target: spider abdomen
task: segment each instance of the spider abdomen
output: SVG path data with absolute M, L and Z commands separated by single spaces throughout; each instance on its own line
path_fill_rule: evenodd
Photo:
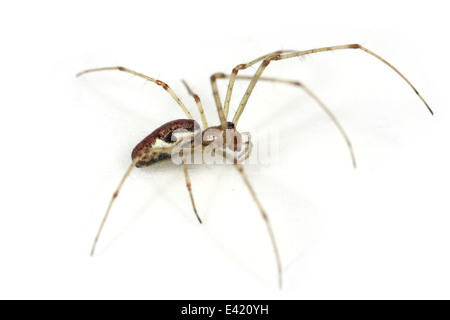
M 189 143 L 194 140 L 194 137 L 201 133 L 200 127 L 195 120 L 187 119 L 180 119 L 171 121 L 159 127 L 141 141 L 132 151 L 132 160 L 135 161 L 137 157 L 136 167 L 145 167 L 160 162 L 168 160 L 171 158 L 172 149 L 181 143 Z

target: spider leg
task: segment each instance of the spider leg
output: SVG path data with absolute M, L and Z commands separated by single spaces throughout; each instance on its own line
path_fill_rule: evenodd
M 243 68 L 245 69 L 247 65 L 250 66 L 258 62 L 271 56 L 284 53 L 295 52 L 295 50 L 281 50 L 271 53 L 267 54 L 252 61 L 246 64 L 239 65 L 233 69 L 233 75 L 230 79 L 230 83 L 229 84 L 224 106 L 224 110 L 221 103 L 216 80 L 216 74 L 213 74 L 210 79 L 212 87 L 213 94 L 218 112 L 219 118 L 221 122 L 222 128 L 224 131 L 226 128 L 226 120 L 228 116 L 229 106 L 233 86 L 236 79 L 234 76 L 236 76 L 239 69 Z
M 237 125 L 238 121 L 258 80 L 265 69 L 271 61 L 281 60 L 320 52 L 347 49 L 359 49 L 366 52 L 381 61 L 388 66 L 407 82 L 422 101 L 431 114 L 433 114 L 433 112 L 427 103 L 408 79 L 394 67 L 394 66 L 378 55 L 364 47 L 358 44 L 348 44 L 346 45 L 333 46 L 289 53 L 283 54 L 277 54 L 267 57 L 263 56 L 263 61 L 255 73 L 242 99 L 238 109 L 236 112 L 232 122 Z M 231 93 L 234 82 L 238 71 L 248 68 L 256 62 L 251 61 L 250 63 L 238 65 L 233 70 L 229 83 L 227 95 Z M 253 61 L 259 60 L 257 59 Z
M 136 157 L 133 161 L 132 163 L 127 170 L 115 191 L 110 201 L 106 212 L 103 218 L 95 238 L 92 247 L 90 255 L 93 256 L 95 251 L 96 246 L 103 228 L 107 219 L 112 206 L 114 201 L 117 197 L 126 179 L 139 160 L 139 157 Z
M 356 168 L 356 160 L 351 142 L 343 127 L 339 122 L 335 116 L 327 106 L 309 89 L 301 82 L 282 79 L 266 77 L 260 77 L 259 80 L 262 81 L 268 81 L 280 83 L 293 85 L 298 87 L 302 89 L 320 106 L 333 122 L 336 126 L 345 140 L 349 150 L 354 168 Z M 252 80 L 254 76 L 239 76 L 239 75 L 235 77 L 238 80 Z M 230 78 L 230 75 L 226 75 L 222 73 L 215 74 L 215 78 L 220 79 Z
M 294 50 L 279 50 L 265 55 L 253 60 L 248 63 L 239 65 L 233 69 L 228 88 L 224 104 L 224 110 L 225 116 L 227 119 L 229 111 L 229 107 L 231 99 L 232 90 L 235 82 L 238 71 L 242 69 L 245 69 L 257 63 L 262 60 L 266 59 L 270 57 L 286 53 L 295 52 L 297 52 Z
M 193 208 L 195 214 L 199 222 L 202 223 L 202 221 L 197 212 L 197 210 L 195 204 L 195 203 L 192 192 L 190 178 L 189 178 L 187 166 L 185 162 L 185 159 L 183 159 L 182 163 L 184 170 L 186 182 L 186 186 L 188 190 Z
M 221 103 L 216 80 L 215 75 L 212 75 L 210 79 L 214 98 L 221 125 L 222 129 L 224 133 L 227 128 L 227 119 L 226 117 Z
M 186 107 L 173 91 L 165 82 L 158 80 L 137 72 L 130 69 L 118 66 L 116 67 L 107 67 L 91 69 L 85 70 L 81 72 L 80 72 L 76 75 L 77 77 L 87 73 L 101 71 L 112 70 L 116 70 L 126 72 L 142 78 L 152 82 L 158 85 L 163 87 L 172 97 L 178 104 L 182 109 L 189 119 L 193 119 L 192 115 L 190 113 Z
M 186 88 L 189 94 L 194 97 L 195 100 L 200 114 L 201 116 L 203 125 L 205 129 L 209 127 L 207 121 L 202 104 L 200 99 L 198 95 L 192 91 L 186 82 L 187 81 L 182 80 L 182 81 Z
M 277 266 L 278 276 L 278 280 L 279 288 L 282 289 L 282 266 L 278 248 L 269 218 L 261 204 L 256 194 L 245 173 L 242 165 L 238 162 L 235 157 L 234 164 L 239 172 L 245 183 L 253 199 L 258 207 L 262 217 L 266 225 L 270 238 L 274 252 L 276 262 Z
M 91 251 L 91 256 L 93 256 L 95 252 L 96 246 L 104 226 L 108 217 L 113 204 L 119 193 L 125 181 L 134 167 L 142 159 L 143 155 L 142 154 L 135 157 L 123 177 L 118 186 L 113 194 L 99 228 L 93 243 Z M 153 148 L 152 151 L 154 153 L 170 153 L 174 148 Z

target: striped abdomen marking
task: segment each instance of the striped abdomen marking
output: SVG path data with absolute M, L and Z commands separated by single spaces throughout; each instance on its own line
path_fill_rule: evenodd
M 136 162 L 136 167 L 144 167 L 149 166 L 155 163 L 171 159 L 171 152 L 170 148 L 174 147 L 184 139 L 184 141 L 189 140 L 193 141 L 193 138 L 197 135 L 201 133 L 200 127 L 195 120 L 185 119 L 180 119 L 178 120 L 170 121 L 155 130 L 140 142 L 132 151 L 132 158 L 134 161 L 136 157 L 142 158 Z M 161 151 L 161 148 L 168 148 L 168 152 Z M 153 152 L 152 148 L 160 150 L 157 152 Z

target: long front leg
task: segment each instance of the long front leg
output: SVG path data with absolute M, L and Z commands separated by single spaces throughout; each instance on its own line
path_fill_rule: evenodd
M 326 47 L 296 52 L 292 53 L 288 53 L 281 56 L 278 60 L 288 59 L 294 57 L 302 56 L 303 55 L 307 55 L 320 52 L 337 50 L 348 49 L 359 49 L 371 55 L 381 61 L 388 66 L 393 70 L 402 78 L 406 81 L 409 85 L 422 101 L 433 116 L 433 112 L 432 110 L 424 99 L 417 90 L 407 78 L 396 68 L 386 60 L 380 56 L 368 49 L 358 44 L 348 44 L 346 45 L 342 45 Z
M 359 49 L 373 56 L 388 66 L 397 73 L 400 77 L 404 79 L 423 102 L 428 110 L 433 116 L 433 112 L 427 103 L 412 84 L 402 73 L 386 60 L 368 49 L 358 44 L 350 44 L 346 45 L 332 46 L 329 47 L 319 48 L 291 53 L 281 54 L 276 54 L 269 56 L 263 56 L 263 61 L 255 73 L 242 99 L 233 119 L 233 122 L 236 126 L 242 114 L 250 96 L 256 84 L 260 78 L 262 73 L 271 61 L 277 61 L 310 54 L 328 51 L 347 49 Z M 247 68 L 254 64 L 253 61 L 247 64 L 243 64 L 239 65 L 233 69 L 233 73 L 230 78 L 229 90 L 230 92 L 230 86 L 236 75 L 238 70 L 242 70 Z

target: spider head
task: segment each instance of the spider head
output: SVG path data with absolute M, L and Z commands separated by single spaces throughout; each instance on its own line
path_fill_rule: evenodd
M 225 150 L 227 149 L 233 151 L 241 151 L 242 141 L 242 137 L 240 133 L 236 129 L 234 123 L 230 122 L 227 122 L 227 128 L 224 132 L 221 125 L 208 128 L 203 133 L 203 138 L 202 142 L 205 147 L 212 144 Z

